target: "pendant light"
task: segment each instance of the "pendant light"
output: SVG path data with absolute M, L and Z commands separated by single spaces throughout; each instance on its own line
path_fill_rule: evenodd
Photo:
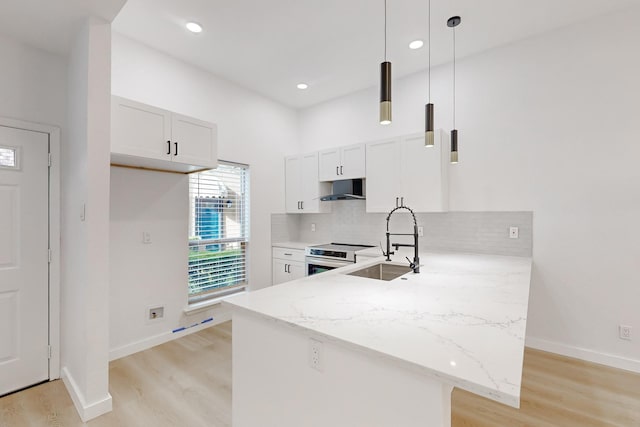
M 451 132 L 451 154 L 450 160 L 452 164 L 458 163 L 458 131 L 456 128 L 455 119 L 455 115 L 456 87 L 455 83 L 456 75 L 456 52 L 455 29 L 461 22 L 460 16 L 454 16 L 449 18 L 447 22 L 448 27 L 452 28 L 453 32 L 453 128 Z
M 384 60 L 381 64 L 380 79 L 381 77 L 380 88 L 380 124 L 387 125 L 391 123 L 392 119 L 391 94 L 391 63 L 387 61 L 387 0 L 384 0 Z
M 425 147 L 434 147 L 434 106 L 431 102 L 431 0 L 428 0 L 428 102 L 425 106 Z

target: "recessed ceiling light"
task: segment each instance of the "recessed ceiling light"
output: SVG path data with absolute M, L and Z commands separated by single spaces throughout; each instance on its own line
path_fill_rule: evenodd
M 308 85 L 305 83 L 299 83 L 298 85 L 297 83 L 297 88 L 301 90 L 304 90 L 308 88 Z
M 411 42 L 410 41 L 409 48 L 414 50 L 423 47 L 424 43 L 422 40 L 415 40 Z
M 186 24 L 186 28 L 190 31 L 194 33 L 198 33 L 202 32 L 203 29 L 201 25 L 197 23 L 193 22 L 189 22 Z

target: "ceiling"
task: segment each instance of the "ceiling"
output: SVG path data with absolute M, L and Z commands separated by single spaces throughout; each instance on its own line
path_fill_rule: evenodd
M 384 55 L 384 2 L 368 0 L 129 0 L 113 23 L 115 31 L 292 107 L 301 108 L 378 84 L 379 65 Z M 455 14 L 462 16 L 462 24 L 456 31 L 458 55 L 465 56 L 628 6 L 637 0 L 432 0 L 432 63 L 438 64 L 450 61 L 452 53 L 452 32 L 446 25 L 447 18 Z M 427 47 L 414 51 L 407 48 L 412 39 L 427 38 L 427 0 L 388 0 L 388 57 L 393 63 L 394 78 L 424 69 L 427 63 Z M 205 30 L 199 34 L 189 33 L 184 26 L 189 19 L 201 23 Z M 298 82 L 309 83 L 309 88 L 303 92 L 295 87 Z
M 26 44 L 58 54 L 65 55 L 69 52 L 73 38 L 86 18 L 90 16 L 99 17 L 111 22 L 121 9 L 126 0 L 0 0 L 2 4 L 0 10 L 0 33 L 21 41 Z
M 113 22 L 113 30 L 294 108 L 303 108 L 377 84 L 379 65 L 384 56 L 384 0 L 67 0 L 1 0 L 0 32 L 34 46 L 59 54 L 68 53 L 73 36 L 86 16 L 94 15 Z M 437 65 L 451 60 L 452 32 L 444 23 L 453 14 L 462 15 L 462 25 L 456 30 L 458 56 L 462 57 L 626 7 L 638 0 L 432 0 L 432 64 Z M 410 40 L 427 37 L 427 0 L 388 0 L 388 58 L 393 64 L 394 79 L 424 69 L 427 63 L 427 48 L 411 51 L 407 46 Z M 205 30 L 200 34 L 191 34 L 183 25 L 190 20 L 201 23 Z M 309 83 L 309 89 L 302 91 L 295 88 L 298 82 Z

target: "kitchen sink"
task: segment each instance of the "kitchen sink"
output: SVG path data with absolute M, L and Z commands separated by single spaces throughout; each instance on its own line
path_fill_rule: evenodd
M 412 271 L 412 269 L 408 266 L 384 263 L 377 264 L 347 273 L 349 275 L 379 280 L 390 281 Z

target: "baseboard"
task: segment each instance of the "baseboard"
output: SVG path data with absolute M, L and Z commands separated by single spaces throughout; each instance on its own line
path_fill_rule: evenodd
M 640 373 L 640 360 L 632 359 L 610 354 L 599 352 L 593 350 L 572 346 L 560 343 L 532 337 L 526 337 L 526 346 L 540 350 L 555 353 L 566 356 L 604 365 L 615 368 L 633 372 Z
M 109 353 L 109 360 L 112 361 L 148 349 L 202 330 L 230 320 L 231 316 L 220 315 L 213 321 L 186 328 L 180 331 L 176 332 L 169 331 L 112 349 Z
M 71 375 L 66 367 L 63 367 L 61 371 L 61 377 L 79 415 L 82 421 L 86 422 L 99 416 L 109 412 L 112 410 L 112 397 L 108 392 L 103 399 L 87 405 L 84 395 Z

